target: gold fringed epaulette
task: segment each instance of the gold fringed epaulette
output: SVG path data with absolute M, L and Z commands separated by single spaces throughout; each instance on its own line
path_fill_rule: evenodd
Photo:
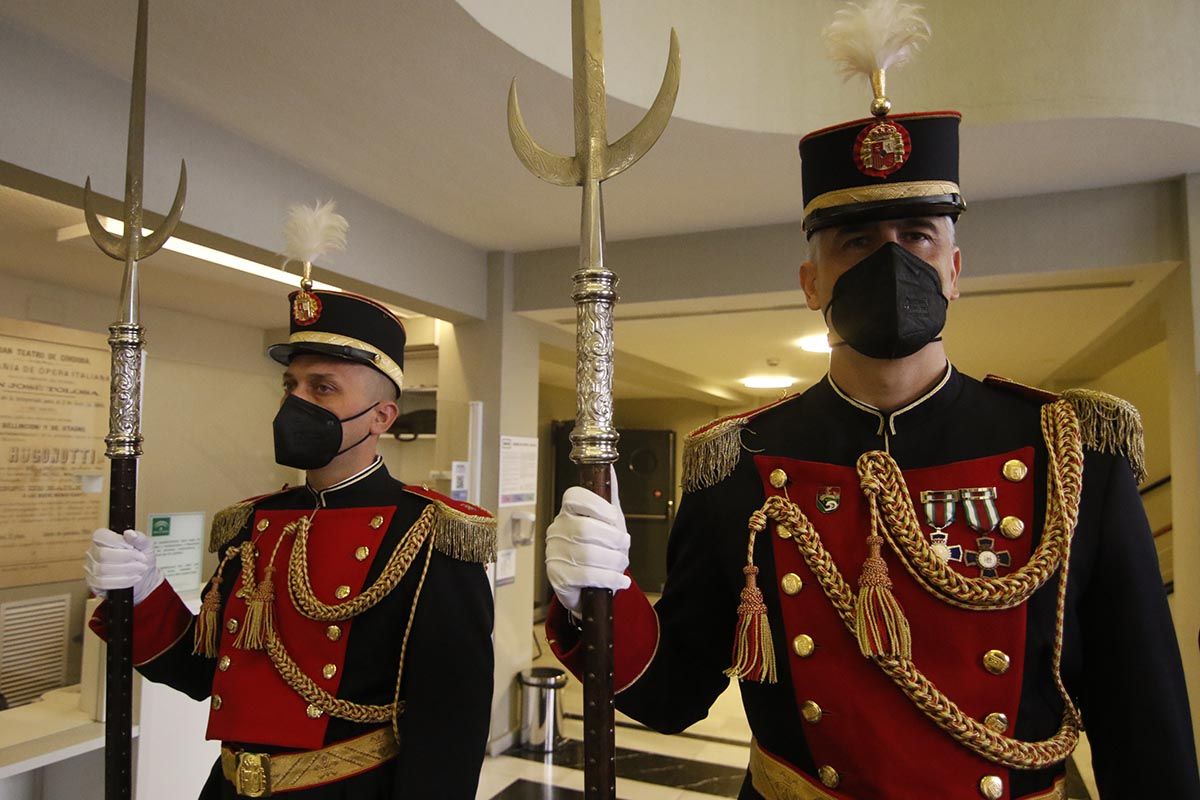
M 1062 398 L 1070 402 L 1074 408 L 1079 421 L 1082 442 L 1085 447 L 1099 452 L 1123 456 L 1129 462 L 1136 480 L 1139 484 L 1146 480 L 1145 451 L 1143 425 L 1140 413 L 1134 405 L 1123 399 L 1101 391 L 1085 389 L 1070 389 L 1063 393 Z
M 238 535 L 248 522 L 253 514 L 254 510 L 254 500 L 246 500 L 234 504 L 219 511 L 214 514 L 210 531 L 209 546 L 209 552 L 218 552 Z
M 746 412 L 717 419 L 692 431 L 685 440 L 682 459 L 683 465 L 682 487 L 685 493 L 702 490 L 722 481 L 731 474 L 739 462 L 742 450 L 741 432 L 754 417 L 797 396 L 793 394 L 761 407 Z
M 1049 403 L 1062 399 L 1071 403 L 1079 422 L 1081 443 L 1085 448 L 1103 453 L 1123 456 L 1129 463 L 1138 484 L 1146 481 L 1145 451 L 1143 425 L 1140 414 L 1135 406 L 1122 398 L 1098 390 L 1084 389 L 1068 389 L 1060 395 L 989 374 L 984 381 L 986 385 L 1015 393 L 1042 403 Z
M 496 559 L 497 524 L 495 519 L 487 510 L 469 503 L 454 500 L 424 487 L 409 485 L 404 490 L 429 500 L 435 508 L 432 533 L 434 547 L 444 554 L 458 560 L 487 564 Z
M 234 539 L 249 521 L 254 512 L 256 502 L 280 492 L 271 492 L 248 498 L 223 509 L 214 514 L 210 530 L 209 551 L 214 553 L 218 552 Z M 284 491 L 289 487 L 285 485 L 280 491 Z

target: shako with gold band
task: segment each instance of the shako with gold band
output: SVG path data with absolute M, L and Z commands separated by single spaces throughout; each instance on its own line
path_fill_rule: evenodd
M 292 386 L 300 355 L 316 376 L 348 361 L 387 376 L 396 395 L 403 382 L 403 323 L 385 306 L 356 295 L 312 289 L 306 257 L 305 284 L 289 298 L 290 340 L 270 348 L 270 356 L 290 367 L 285 376 L 286 397 L 275 425 L 277 460 L 308 470 L 305 484 L 239 502 L 215 514 L 209 544 L 220 563 L 203 592 L 199 613 L 194 615 L 166 582 L 134 607 L 134 661 L 141 675 L 210 702 L 207 737 L 223 744 L 201 798 L 254 797 L 282 794 L 301 800 L 420 797 L 473 798 L 487 738 L 493 681 L 492 598 L 484 568 L 495 556 L 495 521 L 486 510 L 394 479 L 379 455 L 361 457 L 362 467 L 331 484 L 311 484 L 314 472 L 364 444 L 347 422 L 355 416 L 329 413 L 306 385 Z M 290 405 L 317 421 L 315 426 L 280 424 Z M 319 206 L 298 211 L 339 228 Z M 103 613 L 97 612 L 90 625 L 103 635 Z
M 1185 684 L 1154 545 L 1137 490 L 1145 475 L 1140 417 L 1129 403 L 1095 391 L 1044 392 L 1000 379 L 974 380 L 941 359 L 910 401 L 885 411 L 855 398 L 828 375 L 803 393 L 703 426 L 685 441 L 683 497 L 669 540 L 667 578 L 660 602 L 652 606 L 635 584 L 613 598 L 616 708 L 659 732 L 678 733 L 704 717 L 732 678 L 738 680 L 753 739 L 743 800 L 908 800 L 915 798 L 1065 799 L 1066 762 L 1086 724 L 1103 797 L 1200 797 Z M 869 76 L 874 92 L 871 117 L 818 131 L 803 139 L 804 227 L 810 236 L 854 229 L 892 231 L 880 221 L 955 218 L 966 209 L 958 183 L 958 114 L 949 112 L 891 115 L 884 69 L 904 60 L 928 35 L 928 27 L 908 3 L 877 0 L 842 11 L 830 33 L 840 59 Z M 582 646 L 565 610 L 556 601 L 547 624 L 554 653 L 578 675 L 583 663 Z M 839 331 L 835 299 L 831 324 L 848 346 L 871 359 L 906 358 L 904 353 L 869 353 Z M 929 265 L 888 242 L 914 276 Z M 940 325 L 917 345 L 939 343 Z

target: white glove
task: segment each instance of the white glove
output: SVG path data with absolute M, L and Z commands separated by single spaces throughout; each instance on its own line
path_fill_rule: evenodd
M 629 563 L 630 538 L 620 504 L 615 470 L 612 475 L 612 503 L 606 501 L 596 494 L 581 487 L 571 487 L 564 492 L 561 511 L 547 529 L 545 552 L 547 576 L 559 600 L 565 608 L 578 616 L 582 587 L 597 587 L 617 591 L 630 587 L 630 578 L 623 574 Z
M 123 536 L 103 527 L 93 533 L 92 542 L 85 557 L 84 573 L 87 584 L 94 594 L 101 597 L 106 597 L 108 590 L 132 588 L 134 606 L 139 603 L 153 592 L 166 578 L 158 567 L 152 543 L 143 533 L 128 529 Z

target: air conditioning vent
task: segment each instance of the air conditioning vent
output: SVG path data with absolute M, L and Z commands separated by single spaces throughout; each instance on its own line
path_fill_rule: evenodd
M 32 702 L 49 690 L 63 686 L 66 681 L 66 661 L 70 594 L 9 602 L 0 604 L 0 690 L 10 707 Z

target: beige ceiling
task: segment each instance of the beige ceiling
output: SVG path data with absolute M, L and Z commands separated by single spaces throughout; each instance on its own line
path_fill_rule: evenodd
M 571 147 L 570 81 L 486 29 L 452 0 L 356 0 L 352 3 L 210 0 L 151 4 L 150 93 L 421 221 L 484 249 L 528 250 L 574 242 L 578 227 L 578 193 L 543 184 L 524 171 L 511 152 L 503 119 L 509 79 L 518 75 L 526 121 L 544 145 L 564 152 Z M 992 30 L 982 51 L 992 60 L 954 57 L 972 49 L 959 41 L 912 70 L 923 99 L 945 85 L 948 99 L 983 103 L 974 123 L 969 116 L 963 131 L 962 182 L 969 199 L 985 199 L 1150 180 L 1200 170 L 1200 129 L 1178 121 L 1196 112 L 1191 84 L 1174 80 L 1179 115 L 1159 114 L 1164 72 L 1154 66 L 1162 53 L 1109 51 L 1104 56 L 1143 65 L 1107 97 L 1075 109 L 1072 117 L 1059 120 L 1044 95 L 1098 97 L 1090 82 L 1109 73 L 1065 68 L 1038 75 L 1038 48 L 1028 47 L 1017 63 L 1005 64 L 1001 30 Z M 675 118 L 655 150 L 629 172 L 606 185 L 608 235 L 620 239 L 796 220 L 801 212 L 796 137 L 806 129 L 856 113 L 841 92 L 825 66 L 787 79 L 795 87 L 796 131 L 764 133 Z M 129 73 L 134 3 L 81 3 L 74 0 L 4 0 L 0 22 L 8 21 L 124 80 Z M 605 44 L 611 61 L 646 50 L 653 67 L 638 67 L 642 103 L 654 95 L 665 59 L 666 33 L 654 17 L 653 50 L 615 24 Z M 706 86 L 718 87 L 705 58 L 687 59 L 695 47 L 711 48 L 700 35 L 691 52 L 684 42 L 684 98 L 693 109 L 704 106 Z M 1009 21 L 1047 34 L 1065 25 L 1059 5 L 1021 1 L 1033 17 Z M 743 80 L 741 93 L 712 94 L 715 105 L 737 96 L 769 104 L 780 89 L 772 83 Z M 626 131 L 643 113 L 636 105 L 612 99 L 609 123 L 614 136 Z M 564 42 L 569 34 L 535 16 L 523 17 L 538 36 Z M 823 25 L 833 2 L 805 0 L 814 10 L 805 35 Z M 613 20 L 629 19 L 638 2 L 607 0 Z M 533 0 L 493 0 L 516 16 L 538 6 Z M 930 0 L 941 19 L 965 5 L 948 0 Z M 983 4 L 971 4 L 972 14 L 985 21 L 997 16 Z M 743 4 L 706 6 L 708 16 Z M 614 84 L 635 81 L 614 67 Z M 1139 104 L 1138 85 L 1155 101 Z M 680 14 L 696 5 L 671 1 Z M 1039 13 L 1059 27 L 1038 26 Z

